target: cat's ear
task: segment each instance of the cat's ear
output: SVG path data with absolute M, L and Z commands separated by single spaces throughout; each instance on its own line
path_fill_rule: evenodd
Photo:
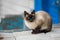
M 31 14 L 35 14 L 35 10 L 34 9 L 31 13 Z
M 28 16 L 28 12 L 24 11 L 24 16 Z

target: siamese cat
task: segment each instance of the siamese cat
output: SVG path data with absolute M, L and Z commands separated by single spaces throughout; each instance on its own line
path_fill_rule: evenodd
M 50 16 L 47 12 L 43 11 L 34 12 L 36 11 L 34 10 L 30 13 L 29 13 L 25 11 L 24 12 L 24 22 L 27 27 L 32 30 L 32 34 L 45 33 L 50 32 L 52 29 L 52 20 Z

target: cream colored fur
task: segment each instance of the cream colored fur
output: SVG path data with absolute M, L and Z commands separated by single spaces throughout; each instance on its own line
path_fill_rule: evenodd
M 43 21 L 43 25 L 41 26 L 41 30 L 49 28 L 48 27 L 48 21 L 52 19 L 51 18 L 48 14 L 47 12 L 43 11 L 39 11 L 35 13 L 36 18 L 34 22 L 31 22 L 27 21 L 24 17 L 24 22 L 26 26 L 30 29 L 35 29 L 37 26 L 42 24 Z

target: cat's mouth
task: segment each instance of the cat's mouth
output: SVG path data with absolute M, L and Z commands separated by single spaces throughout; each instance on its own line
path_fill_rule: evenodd
M 35 20 L 33 19 L 28 20 L 31 22 L 32 22 Z
M 30 22 L 34 22 L 32 21 L 30 20 Z

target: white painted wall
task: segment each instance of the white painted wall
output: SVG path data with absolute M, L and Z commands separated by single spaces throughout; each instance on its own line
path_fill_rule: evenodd
M 1 16 L 7 15 L 11 15 L 9 14 L 14 15 L 22 14 L 24 12 L 22 11 L 28 10 L 26 11 L 31 11 L 31 9 L 34 9 L 34 0 L 2 0 L 2 9 Z
M 22 14 L 25 10 L 28 11 L 32 11 L 30 10 L 34 9 L 34 0 L 0 0 L 0 21 L 1 23 L 1 18 L 5 18 L 5 15 L 18 15 Z
M 0 15 L 1 13 L 1 0 L 0 1 Z

